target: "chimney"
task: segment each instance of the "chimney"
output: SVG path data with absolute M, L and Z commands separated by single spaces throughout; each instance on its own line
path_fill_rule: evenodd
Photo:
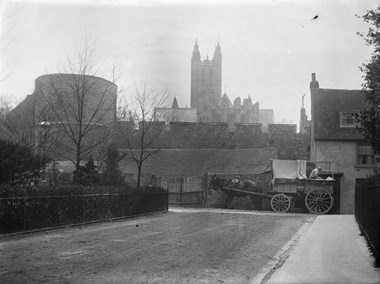
M 316 75 L 315 73 L 311 73 L 312 80 L 311 80 L 310 84 L 310 88 L 319 88 L 319 84 L 317 80 L 316 79 Z

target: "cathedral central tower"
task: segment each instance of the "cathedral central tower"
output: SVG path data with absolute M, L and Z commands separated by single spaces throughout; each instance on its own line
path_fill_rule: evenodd
M 206 59 L 201 62 L 201 59 L 197 41 L 195 43 L 191 61 L 191 108 L 196 108 L 198 113 L 199 113 L 203 110 L 217 109 L 221 98 L 222 90 L 222 57 L 219 42 L 215 48 L 214 54 L 212 60 Z

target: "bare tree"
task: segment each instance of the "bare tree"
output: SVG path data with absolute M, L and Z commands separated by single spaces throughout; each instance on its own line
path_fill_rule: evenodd
M 0 138 L 3 139 L 7 139 L 9 135 L 9 132 L 7 128 L 6 117 L 8 114 L 12 109 L 13 108 L 12 105 L 6 97 L 5 95 L 0 95 Z
M 43 125 L 40 125 L 41 117 L 44 117 L 44 120 L 50 120 L 52 113 L 45 107 L 39 110 L 39 114 L 35 112 L 36 98 L 32 96 L 28 96 L 25 100 L 15 107 L 14 107 L 5 100 L 3 104 L 1 97 L 0 99 L 1 117 L 0 116 L 1 137 L 27 147 L 34 148 L 36 152 L 41 152 L 42 147 L 46 149 L 48 140 L 52 141 L 53 136 L 50 132 L 48 128 L 44 128 Z
M 156 120 L 159 109 L 164 107 L 164 105 L 169 95 L 169 91 L 166 89 L 161 89 L 153 84 L 149 79 L 145 78 L 139 83 L 135 83 L 133 101 L 128 107 L 119 107 L 119 117 L 128 119 L 123 123 L 119 123 L 118 132 L 122 135 L 126 142 L 130 159 L 136 164 L 137 170 L 137 186 L 140 187 L 142 171 L 144 162 L 161 150 L 164 145 L 160 139 L 160 137 L 165 129 L 167 122 Z
M 37 100 L 33 95 L 29 95 L 22 102 L 15 107 L 9 101 L 6 96 L 0 96 L 0 138 L 8 140 L 29 148 L 39 154 L 45 153 L 52 144 L 46 143 L 53 140 L 54 135 L 50 131 L 50 130 L 40 125 L 41 117 L 44 117 L 45 121 L 50 119 L 52 113 L 45 107 L 40 109 L 38 113 L 35 112 L 35 108 Z
M 11 13 L 5 13 L 4 10 L 0 21 L 2 28 L 0 32 L 0 86 L 1 90 L 0 97 L 0 138 L 8 139 L 8 137 L 10 134 L 6 124 L 6 117 L 11 110 L 13 109 L 13 105 L 6 94 L 3 91 L 3 85 L 11 75 L 11 73 L 13 66 L 6 62 L 4 54 L 10 49 L 10 46 L 13 40 L 13 36 L 11 36 L 11 31 L 16 27 L 17 17 L 15 12 Z
M 116 120 L 116 100 L 117 86 L 112 82 L 115 78 L 115 74 L 110 70 L 110 82 L 98 76 L 99 76 L 99 70 L 103 70 L 95 51 L 95 42 L 85 38 L 76 45 L 73 57 L 67 57 L 61 73 L 48 75 L 39 77 L 40 81 L 35 84 L 41 88 L 37 91 L 43 98 L 42 108 L 44 103 L 54 113 L 54 119 L 51 121 L 42 122 L 54 128 L 59 137 L 59 142 L 56 153 L 61 157 L 72 161 L 75 166 L 77 175 L 81 170 L 81 163 L 95 151 L 95 149 L 111 139 L 112 128 Z
M 11 7 L 9 4 L 7 8 L 3 7 L 0 19 L 0 26 L 2 27 L 0 30 L 0 67 L 1 65 L 0 74 L 0 84 L 2 84 L 9 79 L 15 66 L 15 62 L 12 61 L 12 63 L 7 60 L 5 55 L 7 51 L 11 49 L 13 41 L 18 39 L 14 31 L 20 23 L 20 12 L 19 14 L 21 8 Z
M 9 99 L 8 99 L 6 95 L 0 94 L 0 119 L 3 120 L 4 120 L 6 116 L 13 108 L 13 106 Z

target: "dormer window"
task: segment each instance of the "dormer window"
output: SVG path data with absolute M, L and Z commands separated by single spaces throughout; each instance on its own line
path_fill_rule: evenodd
M 354 111 L 355 112 L 340 112 L 340 127 L 355 128 L 356 126 L 356 120 L 355 115 L 358 113 Z

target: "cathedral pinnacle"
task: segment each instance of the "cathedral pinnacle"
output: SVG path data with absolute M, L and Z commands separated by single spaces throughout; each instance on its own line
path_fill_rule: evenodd
M 214 56 L 217 55 L 219 56 L 221 54 L 221 50 L 219 42 L 219 38 L 218 41 L 216 48 L 215 46 L 215 49 Z
M 173 101 L 172 108 L 174 109 L 178 109 L 179 108 L 178 103 L 176 98 L 175 96 Z
M 200 61 L 200 54 L 197 42 L 197 38 L 196 38 L 194 46 L 193 54 L 192 59 L 195 63 L 196 62 Z

